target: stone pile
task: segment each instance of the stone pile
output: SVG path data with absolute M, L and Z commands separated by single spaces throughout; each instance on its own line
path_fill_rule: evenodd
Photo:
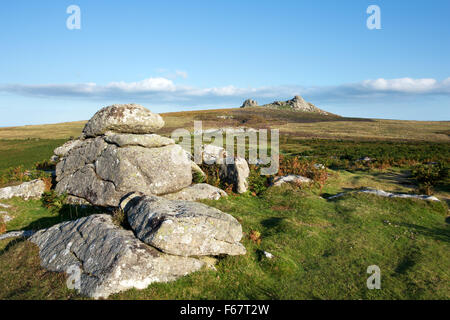
M 160 195 L 179 191 L 192 183 L 191 161 L 187 157 L 182 148 L 171 139 L 153 133 L 164 126 L 164 122 L 162 118 L 139 105 L 133 104 L 126 105 L 115 105 L 104 108 L 97 112 L 87 123 L 80 138 L 69 142 L 54 150 L 59 161 L 56 167 L 56 192 L 61 193 L 67 193 L 74 202 L 77 198 L 96 206 L 117 207 L 121 198 L 130 191 L 137 191 L 146 194 Z
M 246 248 L 239 242 L 242 237 L 242 227 L 234 217 L 219 210 L 194 201 L 200 199 L 216 199 L 226 195 L 224 191 L 206 184 L 192 184 L 192 163 L 185 151 L 170 139 L 158 135 L 153 132 L 164 125 L 162 118 L 139 105 L 114 105 L 98 111 L 84 128 L 82 136 L 77 140 L 71 141 L 56 149 L 54 157 L 59 161 L 56 168 L 57 192 L 67 192 L 74 200 L 84 201 L 97 206 L 119 207 L 124 213 L 131 230 L 126 230 L 118 225 L 109 214 L 96 214 L 73 221 L 67 221 L 43 230 L 14 235 L 27 237 L 39 247 L 42 266 L 52 271 L 67 273 L 72 287 L 84 295 L 95 298 L 105 298 L 114 293 L 133 288 L 142 289 L 154 282 L 167 282 L 209 266 L 212 256 L 246 254 Z

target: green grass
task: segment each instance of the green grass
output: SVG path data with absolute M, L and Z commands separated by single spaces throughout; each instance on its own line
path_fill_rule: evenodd
M 110 299 L 450 299 L 450 235 L 447 204 L 409 199 L 389 199 L 363 194 L 350 194 L 333 201 L 325 200 L 324 196 L 365 187 L 373 187 L 393 192 L 414 192 L 409 166 L 382 169 L 364 168 L 354 169 L 337 167 L 329 172 L 331 176 L 321 191 L 317 189 L 300 189 L 291 187 L 271 188 L 255 196 L 248 194 L 234 195 L 215 201 L 203 201 L 236 217 L 242 225 L 245 233 L 242 242 L 247 249 L 245 256 L 220 258 L 216 266 L 217 271 L 203 270 L 169 283 L 152 284 L 145 290 L 130 290 L 111 296 Z M 37 247 L 27 241 L 5 240 L 0 242 L 0 299 L 83 299 L 66 288 L 64 275 L 47 271 L 41 267 Z M 316 160 L 324 161 L 332 156 L 341 161 L 352 161 L 363 156 L 418 160 L 435 159 L 448 164 L 449 155 L 448 136 L 437 143 L 416 143 L 353 140 L 299 139 L 304 134 L 296 127 L 297 136 L 282 136 L 281 141 L 283 153 L 311 156 Z M 1 202 L 13 206 L 6 211 L 15 218 L 6 225 L 8 231 L 45 228 L 63 221 L 70 220 L 102 211 L 88 208 L 65 206 L 60 210 L 49 210 L 38 200 L 9 199 Z M 42 139 L 0 140 L 0 172 L 21 165 L 31 169 L 35 163 L 49 158 L 54 148 L 62 144 L 68 137 L 62 136 L 59 140 Z M 378 265 L 381 270 L 381 290 L 366 289 L 367 269 L 369 265 Z M 246 113 L 231 111 L 237 117 L 232 121 L 265 121 L 271 123 L 270 115 L 263 114 L 245 119 Z M 214 123 L 218 110 L 212 110 L 200 116 L 198 112 L 183 113 L 189 121 L 196 117 L 204 117 L 204 121 Z M 16 135 L 43 132 L 34 127 L 21 132 L 20 128 L 0 131 L 0 134 L 11 134 L 7 139 L 13 139 Z M 377 121 L 354 121 L 353 130 L 363 130 L 364 126 L 380 125 Z M 169 126 L 183 120 L 179 114 L 167 114 Z M 301 120 L 299 114 L 295 125 L 314 125 L 317 119 Z M 255 243 L 249 237 L 250 231 L 260 231 L 261 243 Z M 448 185 L 435 195 L 443 199 L 449 199 Z M 394 137 L 411 124 L 404 122 L 398 132 L 391 128 L 390 134 Z M 349 119 L 340 120 L 326 128 L 345 126 Z M 276 256 L 269 261 L 263 254 L 264 250 Z M 435 126 L 445 129 L 445 122 Z M 382 122 L 384 126 L 394 122 Z M 64 125 L 74 131 L 72 126 Z
M 231 214 L 241 222 L 245 235 L 242 241 L 248 252 L 245 256 L 222 258 L 216 266 L 217 271 L 200 271 L 171 283 L 153 284 L 143 290 L 131 290 L 112 296 L 111 299 L 450 299 L 450 293 L 450 235 L 445 218 L 448 210 L 446 204 L 407 199 L 387 199 L 369 195 L 349 195 L 334 201 L 327 201 L 319 196 L 317 190 L 307 191 L 286 187 L 269 189 L 259 197 L 247 195 L 234 196 L 216 201 L 204 201 L 208 204 Z M 0 298 L 42 298 L 42 292 L 51 293 L 50 299 L 81 298 L 64 289 L 64 279 L 59 276 L 45 273 L 38 267 L 37 251 L 32 244 L 20 242 L 10 245 L 0 253 Z M 27 219 L 44 222 L 41 226 L 76 217 L 64 216 L 48 212 L 36 201 L 29 202 L 15 200 L 9 202 L 22 211 L 17 214 L 28 217 L 8 225 L 8 229 L 28 228 L 32 223 Z M 381 290 L 370 290 L 366 289 L 367 267 L 376 264 L 382 271 Z M 262 240 L 260 244 L 254 243 L 247 235 L 253 230 L 260 231 Z M 31 272 L 46 274 L 43 282 L 34 282 Z M 21 290 L 24 281 L 14 277 L 20 272 L 29 282 L 29 288 Z M 270 260 L 263 256 L 263 250 L 271 253 L 276 257 Z M 4 240 L 0 245 L 0 250 L 8 244 Z M 55 290 L 48 289 L 55 284 Z
M 283 137 L 280 142 L 286 154 L 314 157 L 320 160 L 326 161 L 332 157 L 336 157 L 342 160 L 347 160 L 354 161 L 360 158 L 367 156 L 373 159 L 413 160 L 420 161 L 437 161 L 448 162 L 450 159 L 450 142 L 419 142 L 397 141 L 363 141 L 341 140 L 311 139 L 304 139 Z
M 45 139 L 26 139 L 24 140 L 0 140 L 0 173 L 11 167 L 16 167 L 21 165 L 28 169 L 32 168 L 36 162 L 49 159 L 53 154 L 54 149 L 64 143 L 67 139 L 59 139 L 55 140 Z

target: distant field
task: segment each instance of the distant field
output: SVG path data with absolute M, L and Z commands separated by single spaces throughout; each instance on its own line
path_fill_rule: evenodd
M 32 125 L 12 127 L 0 127 L 0 139 L 33 139 L 37 138 L 42 139 L 68 139 L 71 137 L 77 137 L 80 135 L 86 121 L 78 121 L 74 122 L 69 122 L 54 124 L 36 125 Z
M 265 109 L 256 107 L 241 109 L 224 109 L 162 113 L 166 126 L 160 130 L 161 134 L 168 135 L 177 128 L 184 128 L 193 130 L 193 120 L 201 120 L 203 128 L 226 127 L 278 128 L 283 133 L 293 137 L 358 140 L 398 140 L 450 142 L 450 121 L 413 121 L 349 118 L 332 115 L 326 116 L 317 114 L 283 110 Z M 66 139 L 79 136 L 86 121 L 78 121 L 55 124 L 0 128 L 0 139 L 25 139 L 30 138 L 53 139 Z

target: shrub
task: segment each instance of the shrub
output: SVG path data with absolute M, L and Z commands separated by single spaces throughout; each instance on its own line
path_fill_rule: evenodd
M 45 160 L 35 163 L 35 168 L 38 170 L 54 170 L 56 165 L 53 161 L 48 160 Z
M 0 234 L 2 234 L 6 232 L 6 225 L 4 221 L 3 222 L 3 218 L 4 217 L 0 216 Z
M 114 223 L 118 226 L 122 227 L 126 229 L 131 229 L 131 228 L 128 222 L 127 217 L 124 211 L 120 208 L 115 208 L 112 213 L 112 218 Z
M 222 183 L 221 179 L 220 178 L 220 166 L 216 164 L 211 165 L 207 165 L 203 163 L 199 165 L 203 172 L 205 173 L 206 177 L 204 178 L 204 182 L 206 183 L 220 188 Z
M 260 232 L 255 230 L 251 230 L 251 233 L 250 231 L 249 237 L 251 240 L 259 245 L 261 242 L 261 234 Z
M 50 190 L 43 193 L 41 200 L 44 207 L 53 210 L 57 210 L 55 211 L 62 209 L 66 201 L 67 195 L 68 194 L 57 194 L 54 190 Z
M 36 179 L 42 179 L 47 177 L 51 177 L 50 173 L 39 170 L 33 169 L 30 170 L 26 169 L 22 166 L 17 167 L 9 168 L 3 172 L 0 176 L 0 184 L 7 184 L 17 182 L 25 182 L 30 181 Z
M 321 190 L 328 178 L 328 173 L 326 169 L 316 168 L 314 161 L 309 160 L 305 159 L 301 159 L 297 156 L 293 157 L 287 157 L 280 155 L 280 165 L 278 175 L 287 175 L 291 174 L 303 176 L 312 179 L 316 185 L 318 185 Z
M 423 164 L 415 166 L 412 171 L 412 175 L 416 182 L 417 183 L 419 192 L 429 195 L 433 194 L 433 188 L 439 183 L 445 180 L 448 176 L 448 168 L 440 163 L 434 164 Z
M 249 167 L 250 169 L 250 173 L 248 179 L 248 186 L 250 191 L 253 192 L 258 195 L 262 193 L 267 189 L 269 185 L 269 181 L 268 176 L 261 175 L 260 173 L 260 169 L 259 167 L 254 165 L 250 165 Z
M 206 179 L 206 177 L 204 175 L 197 171 L 194 171 L 193 174 L 193 183 L 204 183 Z
M 51 177 L 45 177 L 41 179 L 44 182 L 45 186 L 45 191 L 50 191 L 53 185 L 53 181 Z

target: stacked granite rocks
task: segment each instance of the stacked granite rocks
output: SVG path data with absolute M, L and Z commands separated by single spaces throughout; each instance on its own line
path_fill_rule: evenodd
M 74 287 L 84 295 L 96 298 L 107 297 L 111 294 L 131 288 L 143 289 L 153 282 L 166 282 L 198 270 L 207 265 L 205 256 L 238 255 L 247 253 L 245 247 L 239 242 L 242 237 L 242 227 L 234 217 L 217 209 L 192 201 L 201 198 L 216 199 L 225 195 L 223 191 L 207 184 L 192 185 L 192 164 L 185 151 L 171 139 L 155 134 L 164 124 L 163 118 L 138 105 L 115 105 L 101 109 L 87 123 L 80 138 L 55 149 L 57 192 L 68 194 L 72 201 L 123 210 L 132 230 L 127 230 L 115 224 L 110 214 L 96 214 L 73 221 L 68 221 L 34 233 L 29 239 L 39 247 L 42 266 L 50 270 L 69 274 Z
M 127 105 L 115 105 L 104 108 L 99 111 L 88 121 L 79 139 L 69 142 L 55 150 L 55 155 L 59 157 L 56 169 L 57 192 L 69 194 L 72 201 L 87 202 L 93 205 L 117 207 L 122 196 L 131 191 L 138 191 L 147 194 L 159 195 L 178 191 L 192 183 L 191 165 L 182 148 L 175 144 L 174 140 L 153 133 L 164 126 L 163 119 L 140 105 L 129 104 Z

